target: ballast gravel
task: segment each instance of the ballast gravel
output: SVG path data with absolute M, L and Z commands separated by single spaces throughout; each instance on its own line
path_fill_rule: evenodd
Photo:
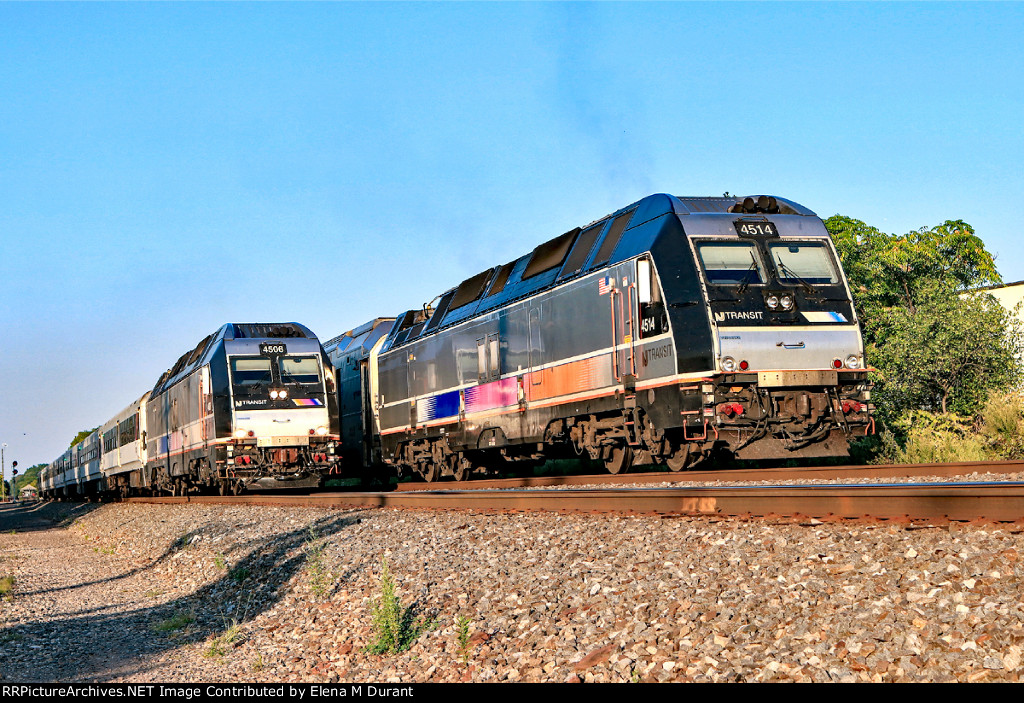
M 921 528 L 887 524 L 572 515 L 407 511 L 391 509 L 334 510 L 248 506 L 44 504 L 33 507 L 0 506 L 0 585 L 12 585 L 0 603 L 0 678 L 5 682 L 334 682 L 925 681 L 1018 681 L 1024 657 L 1022 590 L 1024 539 L 1020 526 L 957 524 Z M 374 641 L 373 608 L 385 563 L 402 603 L 424 630 L 402 654 L 370 654 L 365 649 Z

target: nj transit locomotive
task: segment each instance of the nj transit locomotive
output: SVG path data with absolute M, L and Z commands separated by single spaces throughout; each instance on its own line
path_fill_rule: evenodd
M 439 296 L 436 305 L 410 310 L 394 318 L 379 318 L 327 342 L 325 348 L 339 372 L 342 448 L 346 464 L 386 465 L 431 481 L 447 475 L 459 479 L 509 461 L 537 462 L 561 454 L 587 454 L 615 474 L 639 462 L 655 462 L 677 472 L 718 451 L 743 459 L 846 456 L 849 438 L 872 430 L 862 339 L 847 284 L 823 222 L 810 210 L 782 198 L 684 198 L 654 194 L 593 223 L 545 242 L 523 257 L 479 273 Z
M 269 480 L 280 483 L 308 478 L 315 480 L 337 468 L 338 414 L 333 370 L 317 338 L 302 324 L 226 324 L 180 357 L 173 367 L 163 374 L 152 389 L 41 471 L 41 491 L 51 497 L 109 494 L 128 495 L 132 490 L 181 494 L 190 489 L 210 489 L 233 493 L 258 480 Z
M 43 471 L 42 487 L 47 496 L 138 490 L 181 492 L 194 487 L 236 491 L 257 480 L 321 479 L 330 473 L 367 478 L 411 473 L 429 481 L 449 476 L 459 479 L 513 462 L 536 463 L 551 457 L 587 454 L 615 474 L 637 463 L 655 462 L 677 472 L 717 453 L 747 459 L 844 456 L 851 437 L 873 430 L 862 342 L 848 287 L 823 222 L 810 210 L 782 198 L 694 198 L 654 195 L 537 246 L 530 254 L 479 273 L 437 297 L 437 302 L 395 317 L 379 317 L 321 345 L 302 325 L 226 325 L 180 358 L 151 391 Z

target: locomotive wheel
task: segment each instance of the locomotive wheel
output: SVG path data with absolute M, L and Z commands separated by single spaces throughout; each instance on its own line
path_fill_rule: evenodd
M 419 473 L 427 483 L 436 481 L 440 473 L 438 464 L 432 461 L 422 462 L 419 465 Z
M 454 480 L 460 482 L 468 479 L 472 472 L 472 465 L 466 458 L 459 455 L 453 464 L 453 472 Z
M 627 445 L 616 445 L 609 448 L 604 460 L 604 464 L 609 473 L 614 474 L 627 473 L 632 464 L 633 458 L 633 449 Z
M 665 458 L 665 463 L 671 471 L 676 472 L 680 471 L 686 467 L 689 462 L 690 454 L 690 445 L 685 443 L 675 449 L 673 453 Z

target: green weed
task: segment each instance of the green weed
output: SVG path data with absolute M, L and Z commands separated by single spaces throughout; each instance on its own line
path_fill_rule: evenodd
M 193 610 L 179 611 L 169 618 L 159 622 L 153 628 L 158 632 L 172 634 L 177 632 L 186 628 L 195 621 L 195 615 Z
M 456 620 L 458 651 L 459 656 L 463 664 L 468 664 L 470 649 L 470 639 L 469 626 L 471 621 L 468 617 L 460 615 Z
M 12 599 L 15 583 L 15 577 L 12 575 L 7 575 L 0 578 L 0 598 L 7 599 Z
M 417 619 L 415 604 L 407 608 L 403 607 L 397 593 L 397 585 L 391 573 L 386 559 L 382 559 L 382 567 L 380 579 L 380 595 L 374 598 L 372 617 L 373 642 L 365 647 L 364 651 L 371 654 L 392 654 L 406 651 L 421 634 L 434 628 L 435 622 L 429 618 Z
M 238 621 L 234 619 L 222 634 L 212 639 L 204 652 L 204 656 L 208 658 L 222 658 L 240 640 L 242 636 Z
M 317 599 L 322 600 L 327 599 L 334 582 L 334 576 L 327 566 L 324 554 L 324 545 L 314 530 L 311 529 L 309 538 L 303 547 L 306 553 L 306 572 L 308 576 L 311 590 Z

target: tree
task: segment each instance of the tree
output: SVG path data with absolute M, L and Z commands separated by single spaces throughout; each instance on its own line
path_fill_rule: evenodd
M 75 436 L 71 442 L 70 447 L 73 447 L 80 443 L 87 437 L 91 434 L 98 429 L 98 427 L 87 430 L 81 431 Z
M 46 464 L 36 464 L 29 468 L 22 474 L 15 477 L 15 487 L 19 494 L 22 487 L 35 483 L 38 488 L 38 478 L 41 470 L 47 466 Z
M 992 256 L 969 224 L 957 219 L 900 236 L 887 234 L 858 220 L 837 214 L 825 221 L 847 273 L 862 327 L 869 363 L 877 369 L 875 402 L 884 421 L 912 409 L 969 413 L 979 410 L 989 390 L 1010 388 L 1022 378 L 1017 352 L 1020 337 L 1019 322 L 987 294 L 965 294 L 971 289 L 1001 281 Z
M 873 346 L 870 362 L 879 370 L 881 388 L 879 392 L 888 407 L 883 409 L 883 416 L 912 409 L 973 414 L 983 405 L 990 391 L 1011 388 L 1021 379 L 1020 365 L 1015 358 L 1020 340 L 1020 332 L 1011 314 L 992 296 L 984 293 L 954 295 L 940 288 L 919 296 L 915 309 L 896 307 L 888 309 L 877 325 L 878 340 Z

